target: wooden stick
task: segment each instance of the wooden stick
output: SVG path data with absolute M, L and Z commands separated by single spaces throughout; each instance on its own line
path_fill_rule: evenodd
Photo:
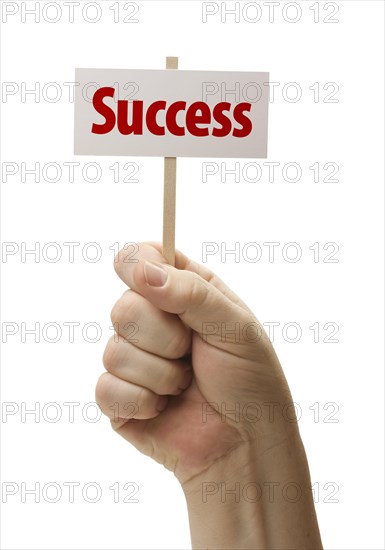
M 162 253 L 168 264 L 175 266 L 175 229 L 176 183 L 176 157 L 164 157 L 164 193 L 163 216 L 163 248 Z M 166 69 L 178 69 L 178 57 L 166 57 Z

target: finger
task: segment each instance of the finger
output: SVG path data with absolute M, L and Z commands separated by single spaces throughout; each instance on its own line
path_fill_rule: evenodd
M 178 395 L 189 386 L 192 379 L 192 372 L 191 367 L 186 361 L 165 359 L 142 350 L 131 344 L 122 338 L 115 335 L 110 338 L 107 344 L 103 357 L 103 362 L 105 367 L 109 373 L 130 383 L 147 388 L 159 395 Z
M 127 254 L 123 249 L 119 251 L 115 258 L 114 266 L 117 273 L 122 280 L 133 290 L 137 290 L 134 279 L 135 269 L 138 263 L 142 263 L 147 260 L 166 264 L 166 260 L 162 255 L 162 247 L 159 243 L 153 242 L 147 242 L 138 244 L 138 249 L 134 258 L 127 258 Z M 177 249 L 175 259 L 175 268 L 182 270 L 186 270 L 194 272 L 215 287 L 233 302 L 247 311 L 251 313 L 249 308 L 218 276 L 207 268 L 190 259 Z
M 133 345 L 152 354 L 171 359 L 177 359 L 183 357 L 189 350 L 191 346 L 191 332 L 181 321 L 178 317 L 157 308 L 141 295 L 131 290 L 127 290 L 112 308 L 111 317 L 115 331 Z
M 147 419 L 156 417 L 167 406 L 168 398 L 165 396 L 160 396 L 148 389 L 123 380 L 107 372 L 101 375 L 97 383 L 95 394 L 97 403 L 104 414 L 112 420 L 116 421 L 123 420 L 127 421 L 131 419 Z

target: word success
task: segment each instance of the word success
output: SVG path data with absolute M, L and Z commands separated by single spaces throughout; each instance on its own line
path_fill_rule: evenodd
M 170 134 L 177 136 L 183 136 L 187 133 L 193 136 L 200 137 L 211 135 L 215 137 L 225 137 L 231 133 L 234 137 L 240 138 L 248 136 L 252 130 L 252 122 L 246 113 L 250 112 L 251 104 L 246 102 L 239 103 L 234 106 L 228 102 L 219 102 L 213 107 L 202 101 L 197 101 L 187 106 L 186 101 L 176 101 L 168 106 L 166 101 L 162 100 L 155 101 L 146 108 L 142 100 L 117 100 L 117 113 L 104 102 L 105 98 L 114 98 L 115 89 L 111 87 L 102 87 L 95 92 L 92 102 L 94 108 L 105 120 L 103 124 L 92 123 L 92 134 L 106 134 L 112 131 L 116 126 L 121 135 L 143 135 L 144 121 L 149 133 L 158 136 L 164 136 L 167 129 Z M 165 114 L 165 125 L 160 124 L 156 117 L 163 110 Z M 185 113 L 183 125 L 177 123 L 177 115 L 181 112 Z M 209 129 L 213 121 L 216 125 Z

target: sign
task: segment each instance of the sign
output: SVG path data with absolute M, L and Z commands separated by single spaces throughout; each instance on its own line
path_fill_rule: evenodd
M 267 158 L 267 143 L 269 74 L 264 72 L 252 72 L 122 69 L 76 69 L 75 116 L 75 155 L 111 155 L 177 157 L 212 157 Z

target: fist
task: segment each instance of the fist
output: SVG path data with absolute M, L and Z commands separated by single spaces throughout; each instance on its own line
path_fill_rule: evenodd
M 128 288 L 113 308 L 111 315 L 115 333 L 108 342 L 103 358 L 104 365 L 107 371 L 99 378 L 96 389 L 96 400 L 105 415 L 109 417 L 113 428 L 143 453 L 150 456 L 174 472 L 182 484 L 240 446 L 256 440 L 263 450 L 285 438 L 289 429 L 297 429 L 294 425 L 278 421 L 274 423 L 260 417 L 262 403 L 271 402 L 284 406 L 291 402 L 290 392 L 275 352 L 263 329 L 249 308 L 213 273 L 177 252 L 175 268 L 167 264 L 161 254 L 160 244 L 144 243 L 139 246 L 137 262 L 124 263 L 124 253 L 120 253 L 115 264 L 118 274 Z

